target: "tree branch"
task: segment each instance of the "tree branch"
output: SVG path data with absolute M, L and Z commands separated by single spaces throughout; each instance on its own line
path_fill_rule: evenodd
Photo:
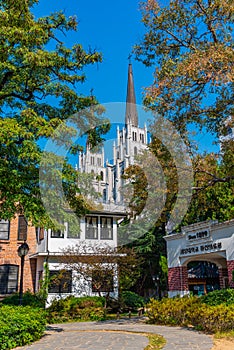
M 212 21 L 208 16 L 206 9 L 203 7 L 200 1 L 201 0 L 198 0 L 196 1 L 198 6 L 201 10 L 205 16 L 207 20 L 207 26 L 209 30 L 212 35 L 213 39 L 215 43 L 218 43 L 218 41 L 214 28 L 213 28 L 211 23 Z M 211 4 L 209 1 L 209 6 L 210 8 Z

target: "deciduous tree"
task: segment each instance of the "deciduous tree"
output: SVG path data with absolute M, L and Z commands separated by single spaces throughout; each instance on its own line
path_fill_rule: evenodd
M 171 0 L 167 6 L 156 0 L 145 1 L 142 8 L 143 14 L 142 20 L 146 28 L 146 33 L 142 41 L 135 46 L 136 57 L 146 65 L 155 67 L 154 83 L 146 90 L 145 103 L 163 116 L 171 120 L 182 133 L 186 133 L 189 123 L 204 125 L 214 132 L 219 132 L 224 122 L 233 112 L 233 79 L 234 75 L 233 66 L 234 57 L 233 44 L 233 32 L 234 6 L 232 0 Z
M 86 242 L 82 241 L 78 244 L 80 245 L 71 246 L 62 250 L 62 254 L 59 258 L 60 264 L 61 262 L 66 270 L 72 270 L 76 288 L 75 292 L 83 294 L 89 293 L 90 288 L 101 296 L 103 294 L 106 298 L 107 302 L 112 292 L 116 289 L 120 291 L 131 287 L 139 276 L 140 271 L 141 259 L 138 259 L 134 250 L 127 248 L 115 248 L 105 244 L 99 244 L 91 245 Z
M 95 98 L 91 96 L 84 96 L 78 92 L 78 85 L 85 81 L 84 68 L 88 65 L 100 62 L 102 58 L 100 53 L 91 50 L 87 51 L 77 42 L 70 48 L 64 44 L 65 34 L 71 31 L 77 31 L 77 18 L 72 16 L 67 18 L 61 11 L 42 18 L 35 18 L 32 12 L 33 7 L 39 1 L 35 0 L 5 0 L 0 2 L 0 142 L 0 218 L 10 219 L 17 212 L 21 212 L 36 225 L 51 226 L 51 222 L 41 201 L 39 185 L 39 169 L 42 153 L 39 141 L 51 137 L 57 145 L 67 145 L 68 149 L 72 145 L 68 142 L 74 134 L 74 127 L 68 126 L 62 123 L 72 116 L 76 129 L 86 131 L 98 124 L 98 117 L 93 108 L 88 108 L 96 103 Z M 74 170 L 64 159 L 48 154 L 48 159 L 51 166 L 49 176 L 58 176 L 63 185 L 65 196 L 73 209 L 79 214 L 88 209 L 77 185 L 77 174 Z M 61 207 L 63 203 L 57 199 L 53 206 Z M 54 132 L 59 125 L 63 131 L 60 135 Z M 97 133 L 103 131 L 99 126 Z M 87 108 L 85 113 L 80 112 L 85 108 Z M 54 199 L 51 193 L 50 201 Z M 95 140 L 100 139 L 98 135 Z

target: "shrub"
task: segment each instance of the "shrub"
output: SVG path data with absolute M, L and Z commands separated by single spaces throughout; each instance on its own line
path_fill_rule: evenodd
M 49 323 L 65 322 L 72 321 L 76 321 L 101 320 L 105 318 L 105 311 L 104 306 L 105 302 L 105 298 L 99 297 L 79 297 L 70 296 L 64 299 L 54 300 L 51 305 L 47 310 L 47 319 Z
M 23 306 L 30 306 L 34 307 L 43 308 L 44 306 L 44 302 L 40 299 L 39 299 L 37 295 L 28 291 L 23 294 L 22 303 Z M 19 304 L 19 293 L 15 293 L 8 297 L 4 298 L 1 302 L 2 304 L 7 305 L 14 305 L 18 306 Z
M 217 306 L 210 306 L 202 303 L 200 308 L 194 312 L 192 319 L 193 325 L 198 329 L 211 333 L 223 332 L 227 332 L 233 330 L 234 326 L 234 305 L 227 306 L 222 304 Z
M 234 326 L 234 304 L 228 306 L 223 304 L 216 306 L 211 306 L 203 303 L 201 298 L 193 297 L 184 297 L 186 298 L 164 299 L 161 301 L 153 300 L 147 305 L 149 321 L 150 323 L 168 325 L 188 326 L 193 325 L 196 329 L 205 331 L 210 333 L 225 332 L 232 330 Z
M 185 326 L 189 325 L 191 321 L 189 316 L 194 312 L 192 311 L 197 309 L 201 303 L 199 299 L 195 297 L 186 297 L 182 298 L 175 298 L 173 299 L 165 298 L 160 301 L 152 299 L 147 306 L 147 314 L 151 323 L 156 323 L 166 325 L 178 325 Z
M 133 310 L 137 310 L 139 308 L 144 306 L 144 298 L 133 292 L 129 291 L 123 291 L 120 296 L 121 304 L 123 308 L 129 308 Z
M 234 289 L 221 289 L 223 290 L 218 290 L 211 292 L 206 295 L 201 297 L 202 302 L 203 302 L 209 305 L 214 306 L 222 304 L 231 305 L 229 304 L 234 304 Z
M 0 307 L 0 350 L 6 350 L 11 349 L 17 346 L 22 346 L 30 343 L 36 340 L 40 339 L 43 334 L 45 329 L 46 321 L 45 313 L 43 310 L 39 309 L 32 308 L 28 306 L 23 307 L 21 306 L 11 306 L 5 305 Z

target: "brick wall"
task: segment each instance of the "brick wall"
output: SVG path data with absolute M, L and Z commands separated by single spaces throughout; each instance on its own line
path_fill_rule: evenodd
M 181 266 L 183 267 L 177 267 L 169 268 L 168 271 L 168 283 L 169 291 L 187 291 L 188 289 L 188 278 L 187 267 L 185 266 Z
M 225 282 L 225 281 L 228 276 L 228 272 L 227 268 L 219 268 L 218 270 L 219 274 L 219 278 L 220 288 L 222 289 L 227 287 L 226 283 Z
M 232 271 L 234 271 L 234 260 L 230 260 L 232 261 L 227 261 L 228 277 L 229 283 L 229 287 L 234 288 L 234 281 L 232 279 L 233 275 L 232 277 Z
M 18 247 L 24 242 L 18 239 L 18 215 L 10 221 L 10 227 L 9 240 L 0 240 L 0 265 L 8 264 L 19 265 L 18 285 L 20 280 L 20 266 L 21 260 L 17 252 Z M 31 226 L 28 226 L 27 235 L 27 243 L 30 249 L 29 254 L 25 257 L 24 272 L 24 291 L 29 290 L 34 291 L 35 280 L 36 264 L 35 260 L 31 262 L 29 258 L 30 254 L 36 253 L 36 235 L 35 228 Z M 18 289 L 19 291 L 19 284 Z

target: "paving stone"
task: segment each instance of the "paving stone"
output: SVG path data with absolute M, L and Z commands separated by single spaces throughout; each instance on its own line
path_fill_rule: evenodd
M 52 325 L 48 327 L 46 334 L 42 339 L 30 345 L 22 347 L 18 347 L 17 350 L 76 350 L 74 349 L 83 350 L 142 350 L 148 345 L 148 339 L 145 335 L 139 333 L 154 333 L 162 335 L 167 342 L 163 350 L 211 350 L 213 343 L 211 337 L 196 331 L 179 327 L 173 327 L 149 325 L 145 324 L 142 319 L 129 319 L 112 321 L 98 322 L 85 322 L 62 324 Z

